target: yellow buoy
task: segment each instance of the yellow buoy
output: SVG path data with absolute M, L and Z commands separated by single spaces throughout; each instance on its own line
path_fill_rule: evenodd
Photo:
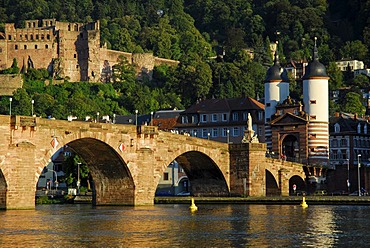
M 189 208 L 191 212 L 192 211 L 193 213 L 193 211 L 197 211 L 198 209 L 198 207 L 196 206 L 194 202 L 194 198 L 191 198 L 191 204 Z
M 304 208 L 307 208 L 308 206 L 308 205 L 305 200 L 305 198 L 304 196 L 300 205 Z

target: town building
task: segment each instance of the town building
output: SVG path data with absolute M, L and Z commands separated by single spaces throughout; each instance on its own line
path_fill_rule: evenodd
M 337 61 L 335 62 L 339 69 L 344 72 L 345 71 L 349 70 L 348 69 L 352 72 L 357 71 L 355 70 L 360 70 L 364 69 L 364 65 L 363 61 L 356 60 L 352 59 L 343 59 L 339 61 Z
M 252 128 L 257 135 L 259 142 L 264 142 L 264 105 L 253 98 L 247 97 L 243 97 L 239 98 L 219 99 L 207 99 L 193 105 L 184 111 L 180 113 L 175 129 L 181 134 L 223 142 L 232 143 L 241 143 L 244 133 L 247 128 L 248 114 L 250 114 L 253 121 L 252 124 Z
M 346 113 L 337 113 L 332 117 L 330 119 L 330 164 L 335 169 L 331 174 L 329 184 L 332 190 L 351 193 L 358 190 L 358 183 L 360 183 L 360 187 L 369 190 L 370 184 L 370 176 L 369 170 L 370 162 L 370 128 L 369 119 Z M 361 176 L 359 181 L 358 174 Z M 360 163 L 360 168 L 357 167 Z
M 5 24 L 5 32 L 0 34 L 0 69 L 2 70 L 11 67 L 15 58 L 19 66 L 23 71 L 29 68 L 46 69 L 52 74 L 55 79 L 67 79 L 71 81 L 109 82 L 112 75 L 113 66 L 118 63 L 120 56 L 126 58 L 128 62 L 134 65 L 139 78 L 147 77 L 151 79 L 152 71 L 155 65 L 165 64 L 172 65 L 176 65 L 180 62 L 156 57 L 151 54 L 135 54 L 107 49 L 105 44 L 101 45 L 100 40 L 100 22 L 98 21 L 84 24 L 80 23 L 60 22 L 53 19 L 44 19 L 42 20 L 26 20 L 24 28 L 16 28 L 14 23 L 9 23 Z

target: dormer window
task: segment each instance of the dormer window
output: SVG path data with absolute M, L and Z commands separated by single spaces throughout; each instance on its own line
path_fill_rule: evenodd
M 201 117 L 201 122 L 207 122 L 207 115 L 206 114 L 202 114 Z
M 216 114 L 212 114 L 212 122 L 217 122 L 218 120 L 218 115 Z
M 238 113 L 233 113 L 232 117 L 233 119 L 233 121 L 238 121 Z
M 339 133 L 340 131 L 340 126 L 337 122 L 334 126 L 334 131 L 335 133 Z

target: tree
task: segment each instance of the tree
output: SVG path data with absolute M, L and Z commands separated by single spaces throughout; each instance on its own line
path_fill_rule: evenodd
M 327 73 L 329 77 L 329 89 L 330 91 L 339 89 L 342 85 L 343 79 L 343 74 L 340 69 L 336 64 L 335 62 L 330 62 L 328 67 L 327 69 Z
M 350 41 L 346 42 L 344 46 L 340 49 L 340 54 L 342 57 L 343 58 L 350 58 L 360 60 L 362 61 L 367 59 L 368 52 L 368 48 L 360 41 L 358 40 L 354 41 Z
M 361 99 L 361 95 L 357 93 L 353 92 L 348 92 L 345 97 L 344 106 L 342 106 L 343 111 L 349 113 L 355 114 L 356 113 L 360 115 L 364 114 L 365 112 L 365 108 L 362 104 Z

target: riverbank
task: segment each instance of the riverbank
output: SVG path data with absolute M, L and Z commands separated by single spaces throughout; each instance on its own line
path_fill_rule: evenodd
M 284 197 L 277 196 L 273 197 L 194 197 L 195 202 L 201 204 L 265 204 L 294 205 L 298 205 L 302 202 L 303 196 L 292 196 Z M 370 205 L 370 196 L 306 196 L 305 200 L 308 205 Z M 155 204 L 189 204 L 192 197 L 188 196 L 186 197 L 155 197 Z

